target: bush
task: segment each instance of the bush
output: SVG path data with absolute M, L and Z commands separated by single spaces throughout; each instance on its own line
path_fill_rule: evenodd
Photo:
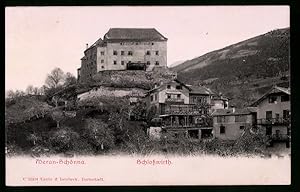
M 93 146 L 89 143 L 89 139 L 84 137 L 85 136 L 80 136 L 74 144 L 73 147 L 73 152 L 77 154 L 84 155 L 89 155 L 94 153 Z
M 259 131 L 255 133 L 250 131 L 250 127 L 247 127 L 243 135 L 239 138 L 236 141 L 232 149 L 236 154 L 251 154 L 249 155 L 256 154 L 260 154 L 265 152 L 267 138 L 264 133 L 261 132 L 263 131 Z
M 73 149 L 74 145 L 79 137 L 78 133 L 73 131 L 68 127 L 64 127 L 54 132 L 50 138 L 50 142 L 53 149 L 57 152 L 65 152 L 69 151 Z

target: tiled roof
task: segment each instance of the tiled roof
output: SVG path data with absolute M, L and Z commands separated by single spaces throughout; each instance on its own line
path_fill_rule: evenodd
M 268 95 L 274 93 L 278 93 L 282 92 L 286 94 L 290 95 L 290 88 L 286 88 L 277 86 L 273 86 L 270 90 L 257 100 L 252 104 L 250 105 L 252 106 L 256 106 L 262 101 L 267 98 Z
M 237 109 L 237 108 L 233 110 L 232 108 L 228 109 L 218 109 L 211 114 L 214 116 L 220 116 L 237 115 L 246 115 L 256 111 L 256 109 L 251 107 L 252 108 L 247 107 L 249 108 L 245 108 Z
M 205 94 L 205 95 L 209 94 L 213 94 L 213 92 L 209 89 L 205 87 L 201 86 L 187 86 L 191 89 L 190 93 L 199 94 Z
M 102 45 L 104 43 L 102 39 L 100 37 L 98 40 L 89 47 L 83 52 L 85 52 L 90 49 L 98 45 Z M 83 56 L 82 60 L 84 58 Z
M 111 28 L 104 36 L 104 41 L 123 40 L 140 40 L 159 41 L 165 41 L 168 39 L 165 37 L 156 30 L 157 29 L 151 28 Z
M 228 101 L 229 99 L 229 98 L 222 95 L 215 95 L 217 94 L 213 95 L 212 99 L 215 100 L 223 100 Z
M 287 94 L 290 95 L 290 88 L 278 87 L 277 85 L 275 88 L 278 90 Z
M 203 86 L 197 86 L 187 85 L 180 81 L 176 79 L 172 80 L 168 82 L 162 84 L 148 91 L 148 93 L 152 92 L 159 89 L 163 86 L 167 84 L 172 82 L 176 82 L 182 86 L 186 87 L 189 91 L 189 93 L 194 94 L 198 94 L 211 95 L 214 93 L 211 90 Z
M 169 82 L 162 83 L 156 87 L 155 87 L 148 91 L 148 93 L 152 92 L 159 89 L 165 85 L 170 83 L 175 82 L 185 87 L 190 91 L 192 89 L 188 88 L 190 87 L 186 85 L 180 81 L 176 79 L 172 80 L 168 81 Z

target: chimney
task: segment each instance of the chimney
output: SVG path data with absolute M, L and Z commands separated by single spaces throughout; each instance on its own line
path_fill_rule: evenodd
M 86 49 L 88 49 L 88 42 L 86 45 Z

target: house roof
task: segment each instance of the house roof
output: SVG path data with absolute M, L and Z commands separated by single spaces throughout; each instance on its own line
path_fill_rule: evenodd
M 132 40 L 139 41 L 143 40 L 152 41 L 165 41 L 168 39 L 161 34 L 154 28 L 111 28 L 104 36 L 104 41 L 115 41 L 113 40 L 121 41 L 125 41 Z
M 256 112 L 256 108 L 250 107 L 246 107 L 248 108 L 235 108 L 233 111 L 233 108 L 227 109 L 216 109 L 212 114 L 212 116 L 224 116 L 241 115 L 245 115 L 250 114 L 254 112 Z
M 222 95 L 218 95 L 214 94 L 212 98 L 214 100 L 223 100 L 227 101 L 231 98 L 226 97 Z
M 288 95 L 290 95 L 290 88 L 286 88 L 277 86 L 276 85 L 274 86 L 267 92 L 261 97 L 252 104 L 249 106 L 256 106 L 261 102 L 268 97 L 268 95 L 272 94 L 273 93 L 280 93 L 280 92 L 284 93 Z
M 162 84 L 148 91 L 148 93 L 152 92 L 159 89 L 163 86 L 167 84 L 175 81 L 176 82 L 182 86 L 186 87 L 189 91 L 190 94 L 198 94 L 209 95 L 214 93 L 209 89 L 205 87 L 201 86 L 197 86 L 187 85 L 180 81 L 176 79 L 175 79 L 173 80 L 172 80 L 168 82 Z
M 185 87 L 190 91 L 191 91 L 191 88 L 180 81 L 176 79 L 172 80 L 171 80 L 165 83 L 161 84 L 158 86 L 148 91 L 147 93 L 149 93 L 159 89 L 165 85 L 171 83 L 172 82 L 176 82 L 181 85 Z
M 84 52 L 88 51 L 88 50 L 93 48 L 97 46 L 97 45 L 101 45 L 105 42 L 100 38 L 95 42 L 91 45 L 91 46 L 87 48 Z M 84 58 L 83 56 L 82 60 Z
M 209 89 L 205 87 L 201 86 L 187 86 L 191 89 L 190 93 L 195 94 L 200 94 L 209 95 L 214 93 Z

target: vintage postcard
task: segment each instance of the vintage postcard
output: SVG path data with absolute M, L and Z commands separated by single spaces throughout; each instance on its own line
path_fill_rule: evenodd
M 6 186 L 123 186 L 170 185 L 291 185 L 291 147 L 290 36 L 290 6 L 111 6 L 71 7 L 17 7 L 5 7 L 5 118 Z

